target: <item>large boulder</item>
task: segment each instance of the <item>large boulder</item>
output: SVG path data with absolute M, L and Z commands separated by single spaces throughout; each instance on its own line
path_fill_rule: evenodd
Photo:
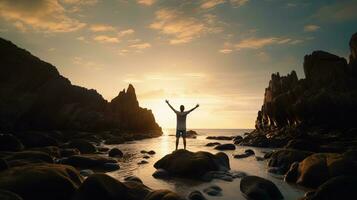
M 312 155 L 311 155 L 306 158 L 298 164 L 293 164 L 287 173 L 285 179 L 288 182 L 294 182 L 300 185 L 311 188 L 316 188 L 322 184 L 329 179 L 333 177 L 344 175 L 356 175 L 356 166 L 354 162 L 340 154 L 332 153 L 317 153 Z
M 116 148 L 111 149 L 108 153 L 109 157 L 119 157 L 119 158 L 123 157 L 124 154 L 123 153 L 120 149 Z
M 20 151 L 24 149 L 24 147 L 22 143 L 18 140 L 18 138 L 13 135 L 9 134 L 0 134 L 0 151 Z
M 164 169 L 173 176 L 178 176 L 190 178 L 200 178 L 208 172 L 213 171 L 227 170 L 230 169 L 229 160 L 228 156 L 221 152 L 214 155 L 208 152 L 198 151 L 200 152 L 192 152 L 185 150 L 181 149 L 165 156 L 155 163 L 154 166 L 157 169 Z
M 318 152 L 320 148 L 318 144 L 315 143 L 317 142 L 313 142 L 309 140 L 299 139 L 291 139 L 293 140 L 289 140 L 289 141 L 284 147 L 284 148 L 289 149 L 293 149 L 305 151 Z
M 34 163 L 54 163 L 54 161 L 52 157 L 48 154 L 43 152 L 37 151 L 21 151 L 23 152 L 19 152 L 13 153 L 5 157 L 4 158 L 4 159 L 10 167 L 20 166 L 29 164 Z
M 37 151 L 46 153 L 52 157 L 58 158 L 61 157 L 61 153 L 59 147 L 55 146 L 48 146 L 44 147 L 40 147 L 28 149 L 32 151 Z
M 295 150 L 291 149 L 281 149 L 283 150 L 278 150 L 273 152 L 270 156 L 269 163 L 268 161 L 268 166 L 271 167 L 278 168 L 278 170 L 281 174 L 285 174 L 289 169 L 292 163 L 301 161 L 312 154 L 312 152 Z
M 245 176 L 241 181 L 240 185 L 240 189 L 243 194 L 249 199 L 254 200 L 276 200 L 283 199 L 283 196 L 280 191 L 274 183 L 266 179 L 256 176 Z
M 194 139 L 197 138 L 198 133 L 196 131 L 190 130 L 186 132 L 186 138 L 190 138 Z
M 60 200 L 66 200 L 70 199 L 81 183 L 82 179 L 77 170 L 70 166 L 54 164 L 32 164 L 24 166 L 18 167 L 14 167 L 4 171 L 0 172 L 0 188 L 4 190 L 10 191 L 20 196 L 24 199 L 49 200 L 47 199 Z
M 94 169 L 108 171 L 116 170 L 120 168 L 116 160 L 102 156 L 98 155 L 92 155 L 88 154 L 86 155 L 76 155 L 65 158 L 61 160 L 61 163 L 69 165 L 83 169 L 89 169 L 87 168 Z
M 327 181 L 320 186 L 315 192 L 305 199 L 308 200 L 326 200 L 324 199 L 333 200 L 350 199 L 354 199 L 357 195 L 356 184 L 357 186 L 357 177 L 355 176 L 338 176 L 333 178 L 332 178 Z
M 95 146 L 93 144 L 86 140 L 81 139 L 78 139 L 70 141 L 67 145 L 68 148 L 75 148 L 79 150 L 82 154 L 89 154 L 97 152 L 97 150 Z

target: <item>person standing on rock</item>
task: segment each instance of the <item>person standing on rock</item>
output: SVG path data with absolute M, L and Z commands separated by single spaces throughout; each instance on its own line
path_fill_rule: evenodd
M 176 136 L 176 150 L 178 149 L 179 139 L 180 135 L 183 139 L 184 149 L 186 149 L 186 119 L 188 114 L 200 106 L 198 104 L 193 108 L 187 111 L 184 111 L 185 108 L 182 104 L 180 107 L 180 111 L 175 110 L 170 104 L 168 100 L 165 100 L 165 101 L 171 109 L 175 112 L 177 117 Z

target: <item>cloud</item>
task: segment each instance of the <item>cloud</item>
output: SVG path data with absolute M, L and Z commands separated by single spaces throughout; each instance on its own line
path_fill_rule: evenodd
M 314 32 L 316 31 L 321 27 L 313 24 L 311 24 L 309 25 L 304 26 L 304 31 L 307 32 Z
M 204 0 L 202 4 L 199 6 L 204 9 L 209 9 L 214 7 L 220 4 L 225 3 L 225 0 Z
M 152 47 L 151 46 L 151 44 L 149 43 L 138 43 L 140 44 L 135 44 L 128 46 L 131 48 L 140 49 L 144 49 Z
M 112 26 L 103 24 L 93 24 L 95 25 L 91 25 L 89 29 L 93 32 L 104 32 L 113 31 L 116 29 Z
M 128 30 L 119 31 L 118 34 L 119 37 L 122 37 L 133 34 L 134 33 L 136 32 L 132 29 L 126 29 Z
M 231 5 L 234 7 L 239 7 L 244 5 L 250 1 L 248 0 L 230 0 Z
M 157 0 L 137 0 L 137 3 L 142 5 L 149 6 L 153 5 L 156 1 Z
M 293 45 L 298 44 L 303 42 L 303 40 L 301 39 L 295 39 L 279 37 L 270 37 L 260 38 L 256 38 L 252 37 L 254 38 L 249 38 L 241 40 L 241 41 L 234 45 L 234 46 L 236 50 L 247 49 L 259 49 L 263 48 L 267 46 L 273 45 L 277 45 L 288 44 Z
M 161 34 L 169 37 L 169 43 L 174 45 L 187 43 L 208 33 L 216 33 L 222 30 L 217 26 L 217 19 L 211 15 L 205 15 L 201 16 L 201 18 L 188 15 L 182 11 L 175 9 L 162 8 L 155 13 L 155 20 L 150 26 L 151 29 L 158 30 Z
M 77 56 L 73 58 L 72 63 L 79 66 L 89 69 L 94 70 L 101 70 L 105 67 L 104 66 L 95 62 L 87 60 L 82 57 Z
M 86 24 L 79 21 L 67 15 L 65 8 L 56 0 L 48 0 L 26 1 L 2 0 L 0 3 L 0 17 L 14 24 L 17 28 L 22 27 L 19 29 L 26 28 L 31 28 L 36 31 L 51 32 L 70 32 L 78 30 L 84 27 Z M 24 26 L 19 26 L 20 22 Z
M 322 21 L 329 22 L 337 22 L 344 21 L 353 20 L 357 18 L 357 11 L 356 13 L 357 8 L 357 4 L 355 0 L 350 0 L 352 1 L 337 1 L 336 3 L 328 5 L 323 6 L 317 10 L 318 11 L 314 14 L 314 18 L 315 17 Z
M 234 50 L 230 49 L 220 49 L 219 52 L 225 54 L 229 54 Z
M 93 39 L 96 41 L 103 43 L 118 43 L 120 42 L 118 38 L 117 37 L 113 37 L 105 35 L 97 35 L 99 36 L 95 36 Z

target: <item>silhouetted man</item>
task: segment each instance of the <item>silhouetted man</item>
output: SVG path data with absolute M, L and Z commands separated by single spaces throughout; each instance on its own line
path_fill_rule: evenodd
M 187 114 L 188 114 L 200 106 L 199 105 L 198 103 L 194 108 L 190 109 L 192 110 L 184 111 L 185 108 L 182 104 L 180 107 L 180 112 L 174 109 L 170 104 L 168 100 L 166 100 L 166 102 L 171 109 L 176 113 L 177 117 L 176 137 L 176 150 L 178 149 L 179 139 L 180 136 L 182 136 L 184 145 L 184 149 L 186 149 L 186 120 Z

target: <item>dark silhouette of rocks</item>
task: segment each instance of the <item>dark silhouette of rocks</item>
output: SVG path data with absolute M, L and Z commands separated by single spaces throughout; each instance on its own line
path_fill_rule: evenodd
M 255 200 L 265 199 L 266 200 L 275 200 L 284 199 L 283 196 L 278 188 L 274 183 L 269 180 L 256 176 L 246 176 L 242 178 L 240 185 L 240 189 L 242 193 L 246 195 L 248 199 Z
M 111 102 L 107 102 L 103 97 L 94 90 L 72 85 L 68 79 L 60 75 L 56 68 L 52 65 L 39 59 L 23 49 L 19 48 L 9 41 L 0 38 L 0 56 L 1 62 L 0 85 L 0 130 L 5 131 L 34 130 L 74 130 L 91 131 L 116 130 L 141 133 L 148 132 L 152 135 L 161 135 L 161 129 L 155 121 L 154 117 L 151 110 L 139 107 L 134 87 L 130 84 L 127 90 L 121 91 Z
M 304 57 L 303 69 L 304 67 L 305 78 L 299 79 L 295 71 L 282 77 L 279 73 L 272 74 L 268 87 L 265 89 L 264 100 L 262 107 L 258 114 L 256 121 L 256 129 L 245 137 L 239 144 L 246 145 L 264 147 L 284 147 L 311 151 L 336 152 L 341 152 L 354 147 L 356 143 L 351 141 L 357 141 L 357 135 L 349 133 L 356 128 L 355 117 L 357 110 L 357 71 L 356 52 L 357 36 L 355 33 L 350 40 L 350 58 L 348 63 L 346 59 L 323 51 L 315 51 L 311 54 Z

